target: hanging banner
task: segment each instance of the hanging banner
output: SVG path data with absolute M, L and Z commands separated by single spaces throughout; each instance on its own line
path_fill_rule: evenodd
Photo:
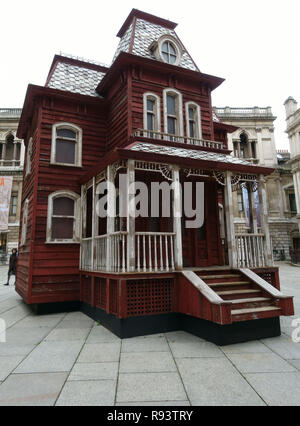
M 7 231 L 8 229 L 8 222 L 9 214 L 10 202 L 12 186 L 13 178 L 12 176 L 0 176 L 0 232 L 3 231 Z

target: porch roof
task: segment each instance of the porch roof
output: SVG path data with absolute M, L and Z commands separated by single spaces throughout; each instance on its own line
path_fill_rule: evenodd
M 221 171 L 229 170 L 254 174 L 262 174 L 267 175 L 272 173 L 274 169 L 267 167 L 263 167 L 253 164 L 248 161 L 228 155 L 230 154 L 203 151 L 198 149 L 184 148 L 165 145 L 142 142 L 136 142 L 126 147 L 118 149 L 119 154 L 122 158 L 126 157 L 135 159 L 162 162 L 181 165 L 180 164 L 209 169 L 223 170 Z
M 267 175 L 271 174 L 274 170 L 273 168 L 255 165 L 245 160 L 234 157 L 226 153 L 214 152 L 188 148 L 171 146 L 138 141 L 136 141 L 122 148 L 117 148 L 112 152 L 106 155 L 100 163 L 80 179 L 80 183 L 83 184 L 87 182 L 93 177 L 110 164 L 123 159 L 133 159 L 141 161 L 156 162 L 166 164 L 176 164 L 180 166 L 210 170 L 217 170 L 224 171 L 228 170 L 236 172 L 253 174 L 258 175 L 260 174 Z

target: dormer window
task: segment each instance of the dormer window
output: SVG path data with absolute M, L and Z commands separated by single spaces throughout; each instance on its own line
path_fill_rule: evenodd
M 180 61 L 183 51 L 178 40 L 174 37 L 170 35 L 164 35 L 150 46 L 150 49 L 156 57 L 159 60 L 168 64 L 175 65 L 179 65 Z
M 164 61 L 170 64 L 175 64 L 177 57 L 176 50 L 173 44 L 169 41 L 165 41 L 162 45 L 162 55 L 164 59 Z

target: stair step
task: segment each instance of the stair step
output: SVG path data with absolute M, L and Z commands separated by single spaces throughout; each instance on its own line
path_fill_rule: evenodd
M 258 293 L 262 291 L 259 289 L 246 289 L 244 290 L 240 290 L 222 291 L 216 291 L 216 293 L 220 296 L 224 295 L 225 296 L 229 295 L 233 295 L 249 293 Z
M 241 309 L 231 310 L 231 314 L 234 315 L 248 314 L 255 313 L 271 311 L 281 311 L 281 308 L 279 308 L 275 306 L 268 306 L 266 307 L 251 308 Z
M 227 286 L 244 285 L 248 285 L 251 283 L 248 281 L 238 281 L 236 282 L 221 282 L 211 283 L 207 283 L 207 285 L 212 286 Z
M 259 297 L 255 298 L 251 298 L 239 299 L 228 300 L 234 304 L 245 303 L 265 302 L 273 300 L 271 298 Z
M 211 279 L 216 279 L 233 278 L 238 278 L 241 276 L 238 274 L 230 274 L 226 275 L 199 275 L 199 276 L 202 280 Z

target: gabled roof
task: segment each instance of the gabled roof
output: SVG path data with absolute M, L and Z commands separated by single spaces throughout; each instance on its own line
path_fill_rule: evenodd
M 183 52 L 178 66 L 184 68 L 196 71 L 200 71 L 189 54 L 184 47 L 179 38 L 174 30 L 177 24 L 143 12 L 133 9 L 118 34 L 121 39 L 113 60 L 115 60 L 121 52 L 129 53 L 149 59 L 158 60 L 155 55 L 151 51 L 150 46 L 162 36 L 167 35 L 171 36 L 176 39 Z

